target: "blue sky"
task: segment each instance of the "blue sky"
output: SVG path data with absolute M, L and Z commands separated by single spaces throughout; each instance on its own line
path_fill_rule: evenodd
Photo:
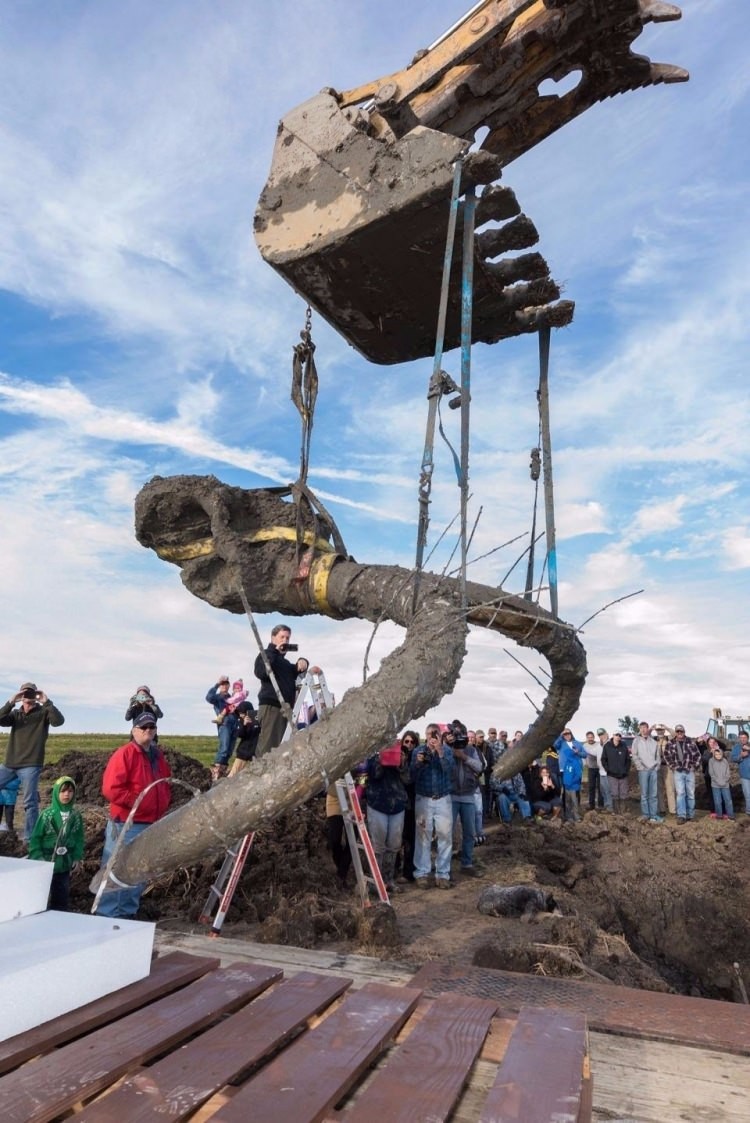
M 60 705 L 73 732 L 119 731 L 129 693 L 147 681 L 165 710 L 164 733 L 210 732 L 205 692 L 221 672 L 250 679 L 255 646 L 247 622 L 204 605 L 184 591 L 177 572 L 138 545 L 133 534 L 133 497 L 152 474 L 205 473 L 248 488 L 288 482 L 298 475 L 299 428 L 289 394 L 291 351 L 304 320 L 304 304 L 259 257 L 252 238 L 252 215 L 268 170 L 278 118 L 324 86 L 347 88 L 402 67 L 470 6 L 443 0 L 371 7 L 332 0 L 259 5 L 233 0 L 128 4 L 7 0 L 0 15 L 0 476 L 4 592 L 0 669 L 7 697 L 31 677 Z M 744 6 L 729 0 L 684 0 L 682 22 L 648 27 L 636 49 L 691 70 L 690 84 L 641 90 L 597 106 L 510 166 L 503 177 L 541 232 L 540 249 L 577 308 L 574 324 L 553 336 L 551 382 L 561 616 L 577 625 L 609 601 L 642 588 L 644 594 L 610 608 L 584 629 L 590 673 L 574 731 L 612 724 L 625 712 L 701 730 L 713 705 L 748 714 L 746 616 L 750 562 L 747 453 L 748 265 L 748 22 Z M 410 564 L 414 555 L 418 479 L 431 360 L 389 368 L 369 365 L 317 317 L 313 322 L 321 384 L 309 482 L 329 503 L 351 552 L 361 561 Z M 473 350 L 472 513 L 483 510 L 472 551 L 476 556 L 529 529 L 533 499 L 527 452 L 536 441 L 536 340 L 528 338 Z M 540 702 L 541 690 L 505 653 L 503 638 L 473 631 L 461 680 L 434 716 L 480 726 L 525 727 L 534 714 L 523 692 Z M 337 696 L 360 681 L 369 625 L 306 618 L 294 626 L 301 651 L 322 664 Z M 432 516 L 435 537 L 458 510 L 458 495 L 449 454 L 441 447 L 437 459 Z M 471 567 L 474 579 L 498 583 L 520 553 L 521 542 Z M 397 628 L 378 632 L 375 661 L 400 641 Z M 520 565 L 507 584 L 516 592 L 524 576 Z M 458 378 L 458 354 L 444 364 Z M 264 634 L 277 619 L 259 619 Z

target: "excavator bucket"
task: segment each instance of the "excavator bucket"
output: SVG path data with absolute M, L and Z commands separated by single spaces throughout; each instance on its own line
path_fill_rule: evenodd
M 474 254 L 473 341 L 491 342 L 537 328 L 542 321 L 560 327 L 572 319 L 573 304 L 559 300 L 560 293 L 540 253 L 519 253 L 535 244 L 539 236 L 510 189 L 496 183 L 504 166 L 599 100 L 652 83 L 685 81 L 689 75 L 679 67 L 653 63 L 630 50 L 645 23 L 679 19 L 680 9 L 661 0 L 489 0 L 475 5 L 465 18 L 403 71 L 341 94 L 328 89 L 285 115 L 280 125 L 268 179 L 255 214 L 255 236 L 262 256 L 363 355 L 376 363 L 399 363 L 433 354 L 455 160 L 463 157 L 462 189 L 480 186 Z M 444 349 L 457 346 L 460 336 L 460 250 L 453 256 Z M 539 93 L 545 79 L 560 80 L 574 72 L 581 75 L 577 85 L 561 96 Z M 489 129 L 478 150 L 469 152 L 478 128 Z M 455 243 L 461 244 L 460 222 Z

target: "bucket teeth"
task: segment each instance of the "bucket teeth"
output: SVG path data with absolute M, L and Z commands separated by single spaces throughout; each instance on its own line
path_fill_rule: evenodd
M 572 316 L 572 304 L 553 295 L 541 265 L 497 260 L 502 255 L 515 255 L 539 241 L 535 225 L 523 214 L 512 190 L 496 182 L 510 163 L 599 102 L 629 90 L 687 81 L 683 67 L 653 61 L 632 49 L 646 24 L 680 20 L 679 6 L 659 0 L 488 0 L 477 15 L 462 21 L 411 67 L 342 93 L 327 89 L 286 115 L 277 138 L 270 174 L 258 205 L 254 233 L 262 256 L 361 353 L 376 363 L 401 363 L 434 353 L 434 323 L 443 280 L 446 232 L 457 160 L 462 162 L 460 190 L 479 187 L 475 216 L 474 342 L 490 342 L 534 328 L 535 322 L 560 323 Z M 457 237 L 450 274 L 444 350 L 460 344 L 461 238 Z M 519 309 L 517 284 L 526 284 Z M 480 128 L 488 130 L 476 148 Z
M 479 255 L 485 258 L 495 257 L 501 254 L 516 250 L 524 249 L 537 243 L 539 239 L 538 232 L 533 222 L 526 215 L 522 214 L 501 227 L 489 229 L 476 235 L 476 244 Z
M 689 80 L 689 72 L 685 69 L 676 65 L 665 63 L 658 63 L 652 62 L 650 66 L 651 80 L 653 84 L 665 83 L 666 84 L 685 82 Z
M 659 0 L 639 0 L 639 7 L 640 15 L 644 22 L 667 22 L 681 19 L 682 13 L 680 8 L 676 5 Z
M 475 221 L 477 228 L 488 221 L 503 221 L 520 214 L 520 207 L 515 194 L 511 188 L 497 184 L 492 184 L 484 189 L 477 203 Z

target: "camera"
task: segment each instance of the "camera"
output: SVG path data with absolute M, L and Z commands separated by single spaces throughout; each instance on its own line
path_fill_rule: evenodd
M 292 652 L 297 652 L 299 648 L 297 644 L 288 643 L 283 645 L 278 649 L 283 653 Z
M 34 691 L 29 690 L 25 690 L 22 695 L 24 699 L 31 700 L 35 700 L 38 694 Z
M 453 747 L 462 750 L 468 745 L 468 735 L 466 727 L 460 721 L 453 721 L 449 729 L 453 736 Z

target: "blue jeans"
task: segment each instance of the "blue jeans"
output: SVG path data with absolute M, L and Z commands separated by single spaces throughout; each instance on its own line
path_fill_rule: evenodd
M 712 795 L 714 806 L 714 810 L 717 816 L 725 814 L 734 819 L 734 811 L 730 788 L 728 787 L 718 787 L 712 784 Z
M 394 878 L 396 858 L 401 847 L 403 831 L 404 815 L 403 811 L 393 814 L 386 814 L 368 806 L 367 811 L 367 826 L 380 870 L 387 884 L 391 884 Z
M 678 818 L 694 819 L 695 810 L 695 773 L 675 770 L 673 774 L 674 778 L 676 802 L 676 813 Z
M 750 815 L 750 778 L 741 777 L 741 782 L 745 806 L 745 813 Z
M 473 796 L 471 802 L 452 802 L 452 823 L 454 828 L 457 820 L 461 821 L 462 842 L 461 846 L 460 863 L 462 868 L 470 868 L 473 864 L 474 835 L 476 814 Z
M 642 815 L 650 819 L 658 818 L 658 800 L 657 791 L 658 771 L 655 769 L 639 770 L 637 774 L 640 788 L 640 803 Z
M 450 794 L 435 800 L 427 796 L 416 795 L 415 804 L 416 832 L 414 859 L 414 869 L 415 879 L 429 876 L 432 868 L 431 850 L 433 830 L 437 840 L 436 876 L 442 879 L 450 880 L 450 867 L 452 848 L 452 803 Z
M 478 787 L 474 794 L 475 820 L 475 828 L 474 826 L 475 837 L 480 837 L 483 833 L 483 823 L 484 807 L 482 790 Z
M 145 883 L 126 888 L 106 891 L 101 896 L 97 910 L 97 915 L 115 918 L 135 918 Z M 104 847 L 101 862 L 102 869 L 106 866 L 124 826 L 122 823 L 109 819 L 107 824 Z M 128 844 L 152 824 L 133 822 L 129 828 L 123 842 L 123 847 Z
M 609 777 L 603 769 L 600 769 L 599 776 L 600 793 L 603 800 L 605 809 L 611 812 L 613 811 L 613 804 L 611 792 L 609 784 Z
M 230 760 L 237 734 L 237 719 L 234 714 L 227 714 L 217 731 L 218 735 L 218 747 L 214 763 L 226 766 Z
M 23 795 L 25 815 L 24 840 L 28 842 L 39 815 L 39 798 L 38 783 L 41 772 L 41 767 L 23 767 L 15 769 L 9 768 L 5 765 L 0 765 L 0 790 L 17 775 L 19 778 Z
M 526 819 L 530 818 L 531 814 L 531 808 L 530 804 L 516 793 L 509 795 L 504 792 L 500 792 L 497 796 L 498 809 L 501 820 L 506 824 L 512 822 L 512 810 L 513 806 L 518 807 L 521 818 Z

